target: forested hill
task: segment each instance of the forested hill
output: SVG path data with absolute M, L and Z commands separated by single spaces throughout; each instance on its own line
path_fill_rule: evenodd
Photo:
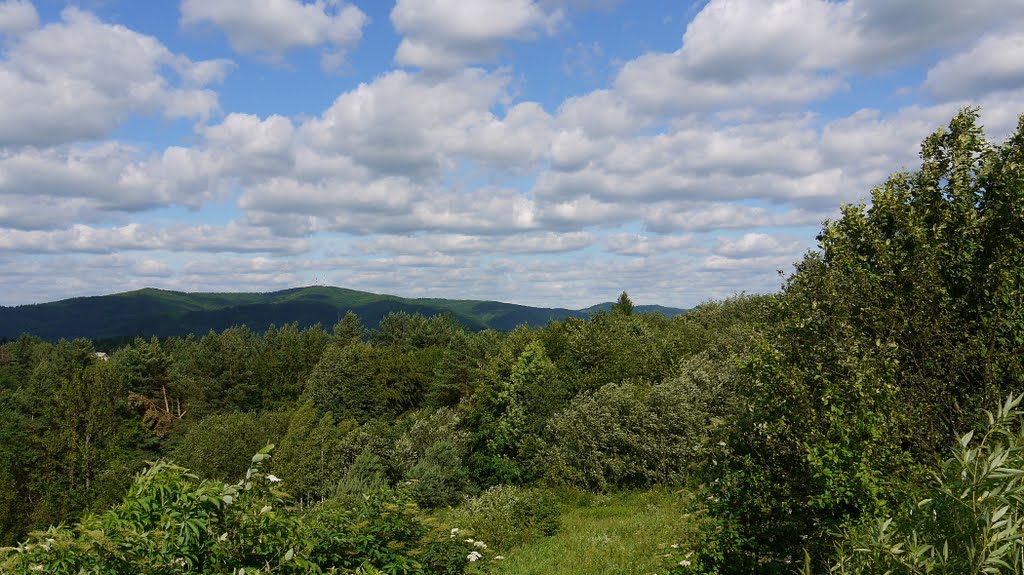
M 419 313 L 428 316 L 450 313 L 470 330 L 486 329 L 509 330 L 521 324 L 540 326 L 550 321 L 574 317 L 584 318 L 600 309 L 610 309 L 611 303 L 601 304 L 582 310 L 531 307 L 494 301 L 404 298 L 340 288 L 315 286 L 289 289 L 270 293 L 186 293 L 149 288 L 111 295 L 75 298 L 49 303 L 0 308 L 0 338 L 14 338 L 25 332 L 50 340 L 83 337 L 96 340 L 140 336 L 198 335 L 242 324 L 261 332 L 273 323 L 278 326 L 297 322 L 301 328 L 319 323 L 329 328 L 349 311 L 354 312 L 367 327 L 376 326 L 382 318 L 393 312 Z M 659 306 L 636 306 L 639 312 L 658 312 L 669 317 L 680 314 L 686 310 Z

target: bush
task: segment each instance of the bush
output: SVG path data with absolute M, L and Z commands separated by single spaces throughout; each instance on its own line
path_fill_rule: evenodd
M 950 458 L 945 461 L 926 497 L 906 507 L 901 515 L 871 520 L 848 532 L 838 546 L 838 556 L 829 572 L 853 575 L 881 574 L 914 575 L 928 573 L 973 574 L 1024 573 L 1024 426 L 1021 419 L 1024 413 L 1020 406 L 1024 394 L 1009 398 L 994 414 L 987 411 L 987 423 L 961 437 Z M 807 575 L 811 574 L 810 561 L 803 571 Z
M 895 174 L 872 192 L 870 202 L 843 206 L 840 218 L 826 223 L 818 237 L 821 252 L 808 254 L 788 280 L 771 314 L 774 321 L 746 369 L 747 410 L 733 427 L 718 478 L 722 503 L 716 511 L 731 518 L 745 542 L 720 568 L 731 573 L 792 571 L 785 558 L 798 556 L 805 547 L 818 559 L 830 552 L 838 532 L 864 518 L 890 514 L 905 485 L 920 483 L 921 465 L 942 455 L 949 435 L 972 424 L 978 410 L 1024 384 L 1024 320 L 1024 226 L 1019 225 L 1024 198 L 1020 168 L 1024 155 L 1024 117 L 1015 133 L 1001 146 L 987 142 L 977 120 L 977 110 L 967 109 L 921 144 L 921 170 Z M 750 556 L 767 563 L 745 564 Z
M 442 440 L 450 441 L 462 456 L 465 452 L 469 434 L 461 428 L 461 419 L 457 411 L 443 406 L 435 410 L 422 409 L 405 414 L 395 424 L 390 433 L 398 436 L 394 443 L 393 465 L 403 473 L 408 472 L 424 455 L 431 446 Z
M 465 504 L 456 510 L 453 518 L 459 525 L 472 531 L 476 538 L 500 549 L 507 549 L 527 542 L 539 536 L 556 534 L 559 527 L 559 512 L 556 500 L 550 491 L 503 485 L 491 488 L 477 497 L 467 500 Z
M 419 505 L 430 508 L 456 505 L 472 488 L 468 469 L 465 465 L 459 449 L 451 442 L 442 440 L 431 446 L 417 464 L 410 471 L 407 477 L 415 481 L 411 493 Z
M 175 573 L 230 573 L 300 575 L 323 573 L 401 573 L 421 575 L 460 573 L 474 547 L 442 537 L 431 538 L 415 504 L 410 501 L 407 491 L 384 488 L 371 491 L 354 507 L 332 505 L 318 506 L 309 511 L 291 506 L 286 495 L 277 489 L 279 478 L 259 471 L 269 456 L 269 447 L 252 459 L 253 465 L 240 483 L 229 485 L 199 479 L 183 468 L 159 461 L 138 477 L 121 503 L 101 515 L 88 515 L 73 527 L 57 526 L 35 534 L 16 548 L 0 548 L 0 573 L 15 575 L 63 575 L 98 574 L 169 575 Z
M 337 421 L 355 419 L 361 423 L 380 418 L 393 417 L 419 403 L 424 377 L 412 354 L 392 347 L 377 347 L 361 343 L 342 347 L 329 347 L 310 374 L 306 382 L 303 398 L 312 402 L 319 411 L 333 413 Z
M 290 414 L 277 412 L 261 413 L 237 413 L 209 416 L 192 425 L 170 457 L 174 461 L 191 470 L 202 478 L 224 481 L 235 481 L 244 474 L 250 463 L 249 453 L 253 453 L 270 443 L 279 443 L 287 428 Z
M 387 477 L 388 467 L 381 457 L 366 447 L 346 470 L 337 485 L 335 497 L 340 501 L 356 502 L 365 494 L 383 488 L 388 487 L 389 483 Z
M 606 385 L 595 392 L 577 397 L 568 408 L 552 417 L 547 428 L 549 447 L 545 454 L 546 476 L 553 481 L 583 488 L 605 491 L 619 487 L 647 487 L 658 484 L 672 485 L 683 482 L 694 465 L 703 462 L 709 437 L 734 403 L 735 392 L 733 386 L 736 372 L 730 360 L 723 362 L 714 361 L 703 353 L 682 361 L 673 376 L 656 385 L 639 382 Z

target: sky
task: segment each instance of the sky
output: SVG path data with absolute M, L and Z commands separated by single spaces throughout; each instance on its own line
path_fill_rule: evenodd
M 775 292 L 828 219 L 846 202 L 862 202 L 891 172 L 916 169 L 920 142 L 965 106 L 978 106 L 989 138 L 1000 141 L 1014 131 L 1024 107 L 1024 0 L 395 0 L 80 0 L 0 0 L 0 305 L 15 305 L 154 287 L 184 291 L 268 291 L 306 285 L 331 285 L 402 296 L 497 300 L 537 306 L 584 307 L 629 293 L 634 302 L 686 307 L 740 293 Z

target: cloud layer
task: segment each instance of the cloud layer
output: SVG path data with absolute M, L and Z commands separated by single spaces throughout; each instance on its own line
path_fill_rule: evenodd
M 530 304 L 582 307 L 629 290 L 636 301 L 688 306 L 708 298 L 776 289 L 778 274 L 813 246 L 815 231 L 844 202 L 861 200 L 892 171 L 915 167 L 918 143 L 965 105 L 980 105 L 989 134 L 1000 139 L 1013 130 L 1024 107 L 1024 5 L 1014 0 L 942 1 L 710 0 L 676 24 L 669 50 L 638 49 L 612 63 L 613 38 L 585 38 L 587 18 L 626 18 L 629 3 L 520 0 L 399 0 L 382 12 L 341 0 L 246 2 L 182 0 L 178 33 L 188 40 L 208 26 L 231 47 L 228 53 L 185 47 L 178 37 L 142 32 L 101 13 L 72 7 L 50 16 L 26 0 L 0 1 L 0 281 L 5 305 L 153 285 L 186 290 L 268 290 L 310 283 L 315 276 L 351 288 L 415 295 L 499 299 Z M 237 106 L 236 83 L 262 73 L 287 74 L 295 53 L 313 49 L 328 69 L 370 50 L 385 67 L 345 81 L 332 74 L 302 81 L 333 86 L 315 107 L 268 113 Z M 542 101 L 522 95 L 536 71 L 515 52 L 531 45 L 560 46 L 548 67 L 563 83 L 557 96 Z M 175 139 L 143 136 L 139 123 L 183 134 Z M 392 34 L 390 43 L 367 35 L 374 18 Z M 613 70 L 603 81 L 596 70 Z

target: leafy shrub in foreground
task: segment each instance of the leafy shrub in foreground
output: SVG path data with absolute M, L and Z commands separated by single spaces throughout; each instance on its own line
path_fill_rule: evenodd
M 320 506 L 308 512 L 289 506 L 286 494 L 276 489 L 280 479 L 259 469 L 269 457 L 269 447 L 253 457 L 253 465 L 240 483 L 229 485 L 201 480 L 176 465 L 159 462 L 137 477 L 123 501 L 103 514 L 86 516 L 73 527 L 59 526 L 31 534 L 29 540 L 17 547 L 0 549 L 0 573 L 15 575 L 78 575 L 86 573 L 101 575 L 167 575 L 179 573 L 215 574 L 236 573 L 256 574 L 371 573 L 404 573 L 411 574 L 452 573 L 450 569 L 434 571 L 420 561 L 429 546 L 431 564 L 459 565 L 457 558 L 472 553 L 471 545 L 432 547 L 417 510 L 405 492 L 381 489 L 367 495 L 357 507 Z
M 893 575 L 944 574 L 970 575 L 977 574 L 1015 574 L 1024 572 L 1024 423 L 1021 418 L 1024 414 L 1020 406 L 1024 395 L 1010 397 L 995 413 L 987 412 L 987 423 L 961 437 L 950 458 L 945 461 L 926 498 L 908 507 L 900 516 L 877 519 L 849 531 L 838 547 L 838 557 L 829 572 L 844 575 L 889 574 Z M 812 573 L 809 566 L 804 569 L 805 575 Z

